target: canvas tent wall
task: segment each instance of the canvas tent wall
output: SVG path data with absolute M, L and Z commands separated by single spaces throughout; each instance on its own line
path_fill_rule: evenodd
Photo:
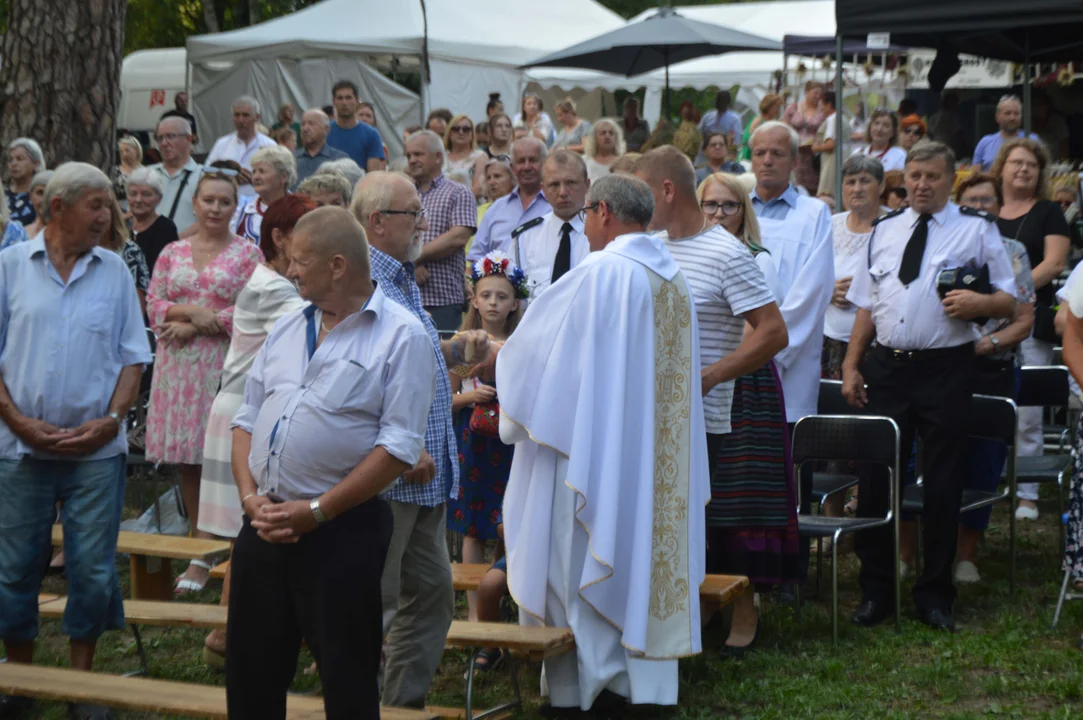
M 425 108 L 449 107 L 483 119 L 489 92 L 499 91 L 513 111 L 524 82 L 518 65 L 624 23 L 622 18 L 592 0 L 546 0 L 543 13 L 532 0 L 426 0 L 424 15 L 420 0 L 327 0 L 292 14 L 241 30 L 189 38 L 187 49 L 192 72 L 193 112 L 208 134 L 229 132 L 229 95 L 250 92 L 267 105 L 289 102 L 301 107 L 328 104 L 332 80 L 343 76 L 365 86 L 362 92 L 376 101 L 383 136 L 393 153 L 400 144 L 401 131 L 406 125 L 422 121 Z M 393 82 L 381 83 L 379 69 L 419 70 L 427 54 L 430 76 L 420 98 Z
M 153 131 L 162 113 L 174 106 L 173 101 L 175 94 L 186 89 L 187 81 L 187 69 L 184 48 L 135 51 L 123 59 L 120 81 L 121 98 L 117 127 L 135 131 Z

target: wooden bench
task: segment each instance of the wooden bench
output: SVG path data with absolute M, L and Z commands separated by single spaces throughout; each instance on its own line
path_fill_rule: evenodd
M 130 554 L 131 592 L 133 599 L 169 601 L 174 595 L 174 582 L 171 560 L 198 560 L 209 562 L 215 558 L 229 553 L 230 545 L 225 541 L 120 531 L 118 537 L 117 552 Z M 58 547 L 62 545 L 62 525 L 54 525 L 52 532 L 52 544 Z
M 222 720 L 227 720 L 226 688 L 220 687 L 142 678 L 132 678 L 60 668 L 6 663 L 0 665 L 0 692 L 46 700 L 96 704 L 126 710 Z M 287 699 L 287 719 L 292 720 L 323 720 L 325 716 L 322 698 L 290 695 Z M 429 712 L 396 708 L 381 708 L 381 720 L 431 720 L 437 716 Z
M 700 589 L 701 602 L 720 608 L 731 603 L 746 590 L 749 584 L 748 578 L 743 576 L 707 575 Z M 476 591 L 482 579 L 491 566 L 484 564 L 473 564 L 451 563 L 454 589 L 460 591 Z

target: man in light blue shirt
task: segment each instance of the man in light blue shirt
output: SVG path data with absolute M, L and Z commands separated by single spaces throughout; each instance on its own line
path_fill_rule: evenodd
M 111 181 L 98 169 L 83 163 L 65 163 L 58 168 L 46 188 L 42 209 L 47 227 L 34 238 L 0 253 L 0 498 L 0 637 L 4 638 L 8 662 L 31 663 L 38 629 L 37 602 L 57 503 L 61 503 L 69 593 L 62 630 L 71 638 L 71 667 L 91 671 L 96 643 L 105 630 L 124 628 L 124 614 L 115 557 L 123 495 L 127 445 L 124 421 L 137 395 L 144 366 L 152 360 L 134 282 L 121 256 L 98 246 L 111 223 Z M 0 715 L 30 713 L 30 700 L 0 696 Z M 101 718 L 103 709 L 76 707 L 75 713 Z
M 512 149 L 512 169 L 518 186 L 508 195 L 493 202 L 481 221 L 467 256 L 467 261 L 475 261 L 483 258 L 492 251 L 499 251 L 510 257 L 512 253 L 512 232 L 521 225 L 546 216 L 552 209 L 542 190 L 542 168 L 548 154 L 544 144 L 535 138 L 527 137 L 514 142 Z
M 1020 129 L 1022 121 L 1022 105 L 1018 97 L 1014 95 L 1005 95 L 999 101 L 996 110 L 996 121 L 1000 129 L 996 132 L 982 137 L 975 148 L 972 164 L 984 171 L 990 170 L 1004 141 L 1017 137 L 1024 137 L 1025 133 Z M 1038 135 L 1031 133 L 1029 137 L 1034 140 L 1041 141 Z

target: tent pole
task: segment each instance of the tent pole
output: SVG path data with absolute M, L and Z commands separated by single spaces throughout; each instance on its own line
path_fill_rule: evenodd
M 1032 130 L 1032 79 L 1030 45 L 1030 35 L 1028 29 L 1024 36 L 1024 63 L 1023 108 L 1024 136 L 1029 137 Z
M 428 35 L 427 12 L 425 0 L 420 0 L 420 4 L 423 20 L 423 33 L 420 63 L 420 83 L 421 89 L 420 116 L 420 124 L 424 126 L 428 110 L 431 78 L 430 77 L 431 70 L 430 66 L 428 48 Z
M 841 34 L 836 34 L 836 59 L 835 80 L 836 111 L 835 118 L 835 142 L 834 155 L 835 177 L 834 190 L 836 211 L 842 211 L 842 177 L 843 149 L 844 131 L 843 117 L 844 113 L 843 78 L 843 38 Z
M 665 110 L 667 121 L 671 118 L 670 80 L 669 73 L 669 50 L 667 46 L 664 51 L 665 67 Z

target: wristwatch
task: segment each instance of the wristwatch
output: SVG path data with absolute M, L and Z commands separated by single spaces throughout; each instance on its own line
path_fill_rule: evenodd
M 106 415 L 112 419 L 116 422 L 118 426 L 118 430 L 123 427 L 123 421 L 122 417 L 119 413 L 115 412 L 111 412 Z
M 322 525 L 328 521 L 320 506 L 319 499 L 314 499 L 310 501 L 309 507 L 318 525 Z
M 998 349 L 999 345 L 999 339 L 993 334 L 991 334 L 988 336 L 994 348 L 994 352 Z

